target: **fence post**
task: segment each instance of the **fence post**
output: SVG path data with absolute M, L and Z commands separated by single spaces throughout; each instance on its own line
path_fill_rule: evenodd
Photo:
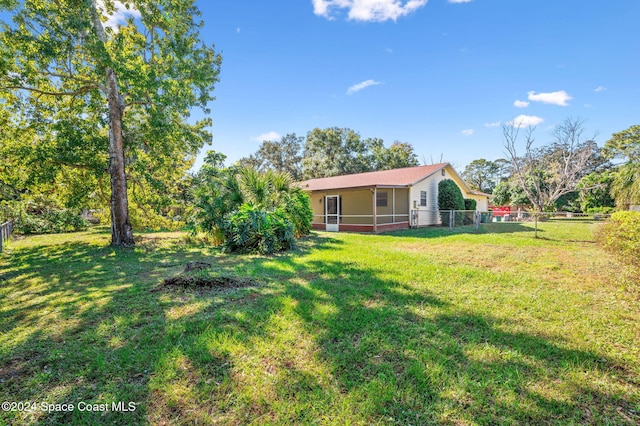
M 0 224 L 0 254 L 3 250 L 3 246 L 5 240 L 8 240 L 12 232 L 13 225 L 13 221 L 11 220 L 4 223 Z

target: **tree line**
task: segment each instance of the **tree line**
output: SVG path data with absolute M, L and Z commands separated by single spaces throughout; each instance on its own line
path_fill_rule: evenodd
M 32 230 L 70 230 L 84 225 L 72 218 L 81 209 L 104 211 L 104 220 L 111 224 L 112 245 L 133 246 L 133 228 L 173 228 L 184 223 L 192 211 L 199 177 L 189 173 L 199 151 L 212 140 L 209 118 L 194 122 L 190 118 L 191 110 L 199 108 L 206 113 L 219 77 L 222 58 L 213 45 L 204 43 L 199 35 L 203 23 L 192 0 L 161 2 L 150 0 L 115 1 L 35 0 L 27 2 L 0 1 L 0 217 L 49 218 L 50 226 L 40 220 L 29 223 Z M 614 135 L 601 151 L 591 139 L 583 139 L 580 126 L 566 124 L 552 143 L 535 149 L 532 129 L 521 132 L 514 126 L 504 128 L 506 160 L 476 160 L 463 174 L 472 187 L 499 196 L 505 192 L 514 203 L 518 191 L 538 209 L 546 209 L 577 193 L 594 198 L 590 205 L 625 204 L 638 203 L 640 179 L 638 163 L 640 126 L 635 126 Z M 363 138 L 351 128 L 312 129 L 304 138 L 291 133 L 276 141 L 266 141 L 241 163 L 260 172 L 276 171 L 297 180 L 414 166 L 419 164 L 412 144 L 395 141 L 388 148 L 380 138 Z M 135 9 L 137 18 L 131 17 L 116 28 L 107 24 L 109 15 L 120 6 Z M 518 148 L 523 136 L 525 149 Z
M 348 128 L 331 127 L 323 129 L 316 128 L 308 132 L 306 137 L 300 137 L 293 133 L 288 134 L 275 141 L 263 141 L 256 152 L 238 162 L 261 171 L 271 170 L 288 173 L 295 180 L 301 180 L 406 167 L 417 166 L 419 163 L 412 144 L 396 141 L 387 148 L 381 138 L 362 138 L 358 132 Z
M 536 129 L 532 127 L 522 129 L 511 124 L 503 125 L 503 141 L 506 157 L 492 161 L 484 159 L 473 160 L 464 170 L 462 176 L 472 189 L 479 190 L 493 195 L 492 201 L 496 205 L 529 205 L 540 211 L 556 210 L 573 211 L 607 211 L 640 203 L 640 126 L 632 126 L 625 131 L 614 133 L 601 149 L 592 137 L 585 137 L 583 120 L 569 118 L 555 128 L 548 143 L 536 145 Z

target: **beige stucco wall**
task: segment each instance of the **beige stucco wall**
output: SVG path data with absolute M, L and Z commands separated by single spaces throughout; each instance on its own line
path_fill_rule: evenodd
M 347 224 L 358 224 L 369 225 L 373 224 L 373 211 L 374 195 L 372 187 L 363 189 L 348 189 L 324 191 L 315 191 L 310 194 L 311 203 L 314 214 L 313 223 L 325 223 L 325 197 L 339 195 L 341 204 L 341 212 L 340 223 Z M 406 188 L 378 188 L 377 192 L 387 192 L 387 207 L 376 207 L 378 218 L 377 224 L 382 224 L 408 221 L 409 207 L 409 190 Z M 394 216 L 394 197 L 395 199 L 395 219 Z M 389 215 L 391 216 L 380 217 L 380 215 Z
M 466 192 L 461 181 L 455 174 L 451 172 L 450 167 L 444 167 L 444 175 L 439 171 L 425 179 L 413 185 L 410 189 L 411 208 L 418 210 L 418 226 L 422 226 L 435 225 L 440 223 L 440 218 L 438 212 L 438 185 L 440 181 L 447 179 L 451 179 L 458 185 L 462 192 L 464 198 L 476 199 L 477 204 L 476 211 L 488 211 L 488 202 L 487 197 L 474 195 Z M 420 206 L 420 191 L 427 191 L 427 206 Z

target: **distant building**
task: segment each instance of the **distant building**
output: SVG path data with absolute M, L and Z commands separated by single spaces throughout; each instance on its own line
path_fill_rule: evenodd
M 310 194 L 314 215 L 312 225 L 314 229 L 333 231 L 379 232 L 422 226 L 437 225 L 441 219 L 438 213 L 438 183 L 445 179 L 451 179 L 457 184 L 465 198 L 477 200 L 476 211 L 488 211 L 489 194 L 478 191 L 471 190 L 449 163 L 442 163 L 433 165 L 412 167 L 307 180 L 297 184 Z

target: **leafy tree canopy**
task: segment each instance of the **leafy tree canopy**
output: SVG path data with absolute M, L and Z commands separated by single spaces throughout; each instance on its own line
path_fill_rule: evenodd
M 288 134 L 277 141 L 263 141 L 257 152 L 246 158 L 241 159 L 238 163 L 261 171 L 272 170 L 280 172 L 286 172 L 295 180 L 314 178 L 415 166 L 419 164 L 412 145 L 403 142 L 395 141 L 389 148 L 385 147 L 382 139 L 376 138 L 362 139 L 358 133 L 350 129 L 333 127 L 324 129 L 316 128 L 309 132 L 306 137 L 299 137 L 294 134 Z
M 619 166 L 614 175 L 611 185 L 611 193 L 619 206 L 624 207 L 630 204 L 636 204 L 640 203 L 640 125 L 635 125 L 623 131 L 616 133 L 605 143 L 605 152 L 608 157 L 623 159 L 625 162 Z
M 605 144 L 605 152 L 608 157 L 613 158 L 622 158 L 629 162 L 636 163 L 640 162 L 640 125 L 634 125 L 625 130 L 614 134 Z
M 492 200 L 493 204 L 498 206 L 505 205 L 530 205 L 532 204 L 520 185 L 516 180 L 511 179 L 500 182 L 493 191 L 493 198 Z
M 470 164 L 466 166 L 462 174 L 462 176 L 466 183 L 473 189 L 489 193 L 491 193 L 495 187 L 496 183 L 495 178 L 500 169 L 499 165 L 491 161 L 482 158 L 482 159 L 473 160 Z
M 283 136 L 279 141 L 263 141 L 256 153 L 251 155 L 247 158 L 241 159 L 238 163 L 248 166 L 260 171 L 273 170 L 279 172 L 286 172 L 295 180 L 299 180 L 302 176 L 301 164 L 302 158 L 302 149 L 304 142 L 304 137 L 299 137 L 294 133 Z
M 1 2 L 0 7 L 12 20 L 0 22 L 0 92 L 5 100 L 2 106 L 3 153 L 16 161 L 33 166 L 28 173 L 0 171 L 3 181 L 34 193 L 54 189 L 67 204 L 111 203 L 112 222 L 128 221 L 126 210 L 129 196 L 144 214 L 165 213 L 171 197 L 181 193 L 180 182 L 199 150 L 211 137 L 206 128 L 211 122 L 207 119 L 196 122 L 190 119 L 190 110 L 197 106 L 207 113 L 214 86 L 218 79 L 221 58 L 212 47 L 201 42 L 199 32 L 202 25 L 193 0 L 134 0 L 121 3 L 137 15 L 118 27 L 107 24 L 108 16 L 114 13 L 117 5 L 113 0 L 64 0 L 56 1 L 35 0 L 23 2 Z M 122 206 L 122 217 L 113 215 L 115 205 Z M 133 244 L 131 235 L 125 235 L 125 243 Z

